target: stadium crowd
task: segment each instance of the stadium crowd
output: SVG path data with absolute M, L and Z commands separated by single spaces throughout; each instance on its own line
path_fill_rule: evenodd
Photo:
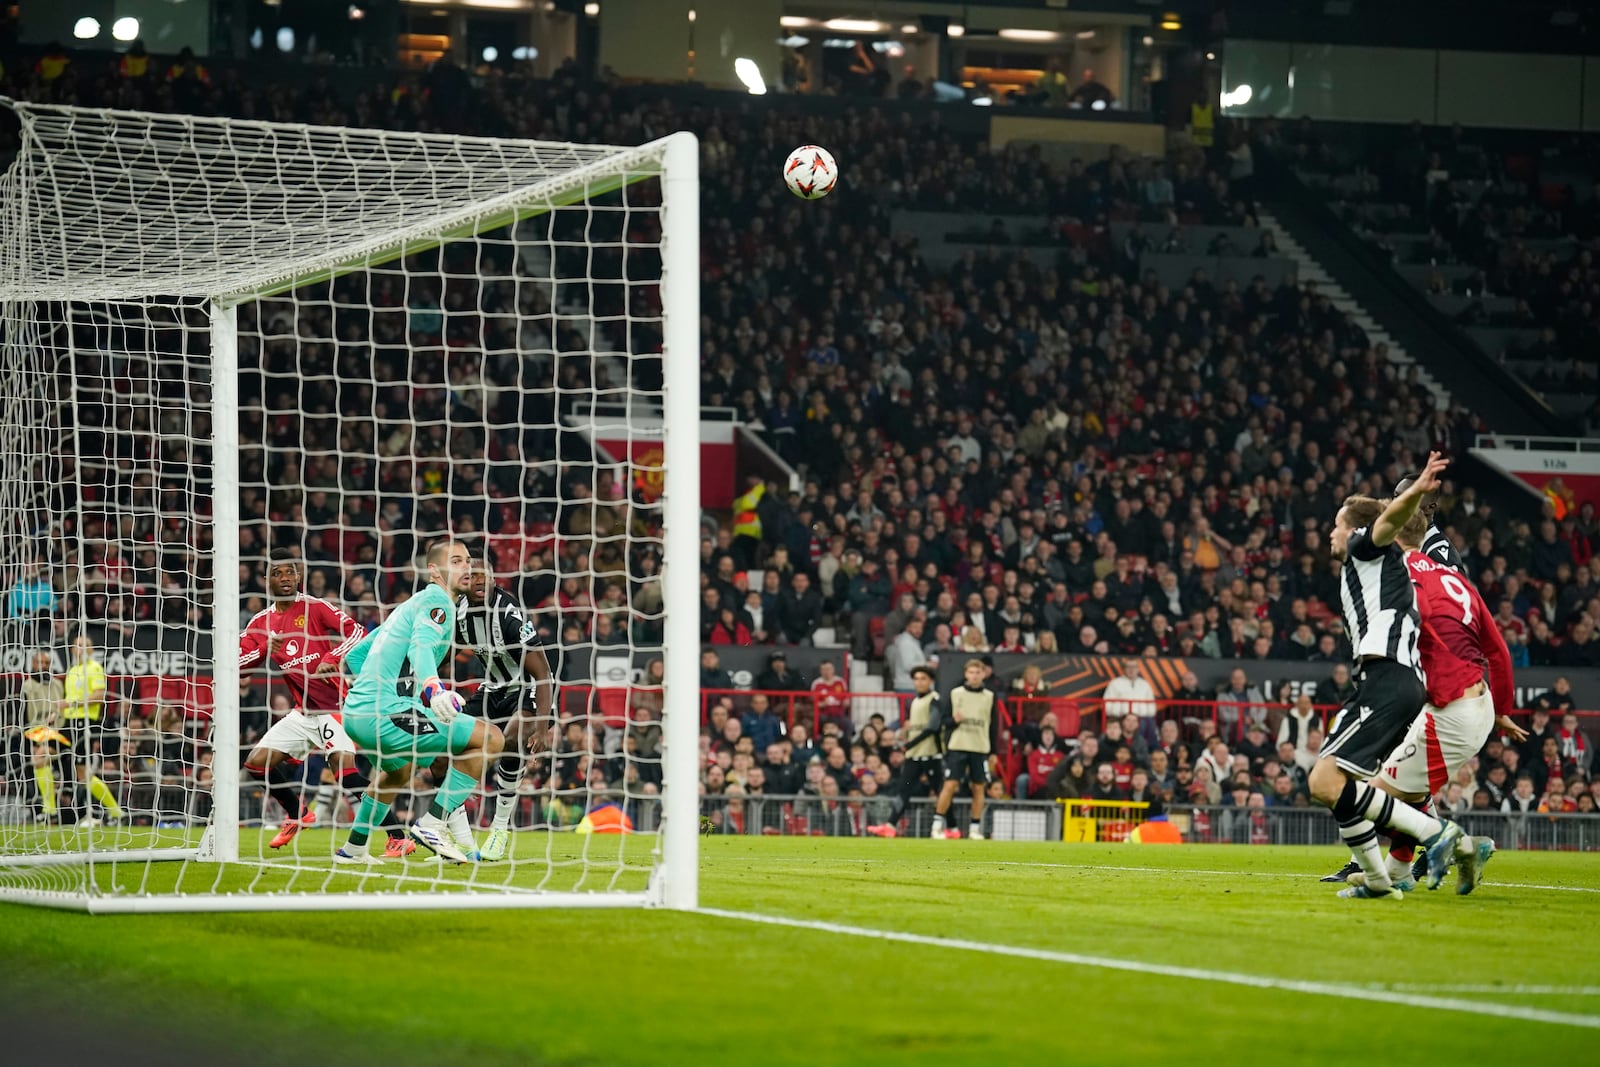
M 363 126 L 630 143 L 689 127 L 703 138 L 703 402 L 732 408 L 804 477 L 800 491 L 749 483 L 733 518 L 706 517 L 701 635 L 708 644 L 810 645 L 830 625 L 857 657 L 884 658 L 892 688 L 919 662 L 1018 651 L 1323 661 L 1332 673 L 1348 656 L 1326 537 L 1338 501 L 1354 491 L 1382 496 L 1433 447 L 1461 455 L 1480 420 L 1440 401 L 1312 286 L 1214 283 L 1199 272 L 1181 291 L 1162 288 L 1104 236 L 1109 222 L 1253 224 L 1253 206 L 1199 150 L 1053 167 L 1032 150 L 1001 150 L 888 105 L 826 115 L 640 101 L 565 69 L 549 82 L 474 78 L 447 66 L 341 98 L 326 79 L 249 85 L 234 69 L 214 78 L 196 61 L 84 69 L 66 65 L 8 72 L 6 91 L 21 98 Z M 597 468 L 557 430 L 560 405 L 608 373 L 537 291 L 518 286 L 521 257 L 484 242 L 485 283 L 409 292 L 382 270 L 341 280 L 312 298 L 259 303 L 240 322 L 261 372 L 242 383 L 244 617 L 260 608 L 267 545 L 298 544 L 308 560 L 308 593 L 334 598 L 368 626 L 410 589 L 417 545 L 449 528 L 484 536 L 506 581 L 532 607 L 573 693 L 594 676 L 594 657 L 660 647 L 657 512 L 645 491 Z M 1309 726 L 1282 752 L 1277 719 L 1219 740 L 1209 719 L 1116 721 L 1065 738 L 1048 716 L 1021 718 L 995 788 L 1042 796 L 1145 795 L 1210 802 L 1264 803 L 1301 803 Z M 80 619 L 207 623 L 203 604 L 184 594 L 206 546 L 179 520 L 187 499 L 157 471 L 183 442 L 111 399 L 104 454 L 150 465 L 125 500 L 145 517 L 123 529 L 84 526 L 88 558 L 42 551 L 37 573 L 10 592 L 11 615 Z M 1600 525 L 1591 509 L 1530 525 L 1451 483 L 1438 509 L 1521 663 L 1600 666 Z M 705 791 L 879 795 L 895 773 L 894 722 L 778 731 L 760 698 L 708 706 Z M 621 713 L 574 718 L 524 787 L 649 794 L 659 767 L 659 661 Z M 934 270 L 893 226 L 892 211 L 910 206 L 973 214 L 1028 209 L 1053 218 L 1054 245 L 971 249 L 951 270 Z M 817 204 L 789 199 L 766 165 L 805 140 L 828 145 L 849 175 L 837 194 Z M 416 275 L 461 276 L 448 254 L 408 262 Z M 246 744 L 268 723 L 264 690 L 252 687 Z M 653 389 L 649 359 L 636 359 L 620 380 Z M 104 377 L 161 378 L 135 357 Z M 339 376 L 375 383 L 328 397 L 319 384 Z M 1549 756 L 1542 748 L 1508 769 L 1500 788 Z M 1489 770 L 1461 789 L 1470 804 L 1494 783 Z M 204 742 L 190 730 L 187 767 L 203 766 Z M 90 601 L 71 593 L 77 573 L 92 574 Z M 161 713 L 129 705 L 131 731 Z M 1252 704 L 1247 676 L 1226 691 Z M 648 333 L 627 338 L 636 354 L 651 351 Z

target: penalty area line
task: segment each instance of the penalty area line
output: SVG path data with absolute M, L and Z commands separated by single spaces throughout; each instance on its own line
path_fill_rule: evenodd
M 696 913 L 711 917 L 839 935 L 1149 975 L 1446 1011 L 1556 1025 L 1600 1029 L 1600 1015 L 1576 1014 L 1522 1006 L 1469 1000 L 1357 985 L 1291 979 L 1269 976 L 1171 965 L 961 939 L 938 937 L 757 913 L 700 907 Z

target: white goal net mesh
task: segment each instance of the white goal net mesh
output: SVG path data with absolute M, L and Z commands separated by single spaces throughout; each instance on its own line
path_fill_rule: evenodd
M 4 766 L 0 780 L 0 897 L 96 908 L 453 905 L 661 900 L 667 646 L 662 578 L 673 479 L 663 479 L 664 347 L 675 305 L 697 320 L 693 248 L 675 287 L 664 283 L 666 141 L 636 149 L 396 134 L 13 105 L 23 124 L 22 152 L 5 176 L 0 383 L 0 579 L 6 588 Z M 451 820 L 459 850 L 470 855 L 505 827 L 503 859 L 449 864 L 406 842 L 416 821 L 448 799 L 451 764 L 415 745 L 409 781 L 392 793 L 392 818 L 371 833 L 367 863 L 345 864 L 361 792 L 379 774 L 374 751 L 346 756 L 335 718 L 348 673 L 328 668 L 428 583 L 427 547 L 449 537 L 464 542 L 487 583 L 463 602 L 457 641 L 436 672 L 509 734 L 505 755 L 468 767 L 478 781 Z M 555 677 L 553 707 L 536 697 L 537 646 Z M 393 700 L 428 719 L 405 683 Z

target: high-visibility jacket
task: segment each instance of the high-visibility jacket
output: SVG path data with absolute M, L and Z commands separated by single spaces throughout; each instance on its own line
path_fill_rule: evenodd
M 733 529 L 735 537 L 748 536 L 759 540 L 762 536 L 762 525 L 757 508 L 765 493 L 765 483 L 760 483 L 733 501 L 734 524 Z
M 1198 146 L 1208 148 L 1213 145 L 1215 121 L 1213 107 L 1208 103 L 1203 105 L 1197 103 L 1190 106 L 1190 133 L 1192 142 Z

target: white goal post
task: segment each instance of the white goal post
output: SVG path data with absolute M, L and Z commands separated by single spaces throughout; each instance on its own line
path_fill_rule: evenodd
M 0 102 L 20 126 L 20 149 L 0 182 L 0 587 L 9 607 L 0 643 L 10 766 L 0 768 L 0 900 L 101 912 L 647 906 L 698 906 L 698 640 L 669 621 L 699 617 L 699 144 L 687 131 L 634 147 L 404 133 Z M 242 757 L 286 708 L 277 675 L 240 677 L 240 629 L 259 607 L 269 547 L 296 551 L 308 588 L 371 626 L 414 588 L 426 539 L 466 531 L 488 547 L 497 578 L 539 615 L 563 689 L 551 754 L 528 762 L 509 860 L 460 868 L 405 858 L 355 874 L 329 863 L 350 817 L 338 795 L 329 809 L 339 826 L 303 830 L 283 852 L 266 847 L 272 828 L 293 815 L 241 777 Z M 621 424 L 660 448 L 655 460 L 583 454 L 573 412 L 599 401 L 626 411 Z M 636 680 L 609 690 L 597 663 L 609 656 Z M 583 832 L 606 807 L 633 833 Z M 658 496 L 635 490 L 639 464 L 654 463 Z M 657 658 L 663 683 L 637 682 L 640 665 Z M 56 685 L 68 710 L 44 719 Z M 291 785 L 309 799 L 319 784 L 309 776 Z M 106 696 L 84 697 L 99 670 Z

